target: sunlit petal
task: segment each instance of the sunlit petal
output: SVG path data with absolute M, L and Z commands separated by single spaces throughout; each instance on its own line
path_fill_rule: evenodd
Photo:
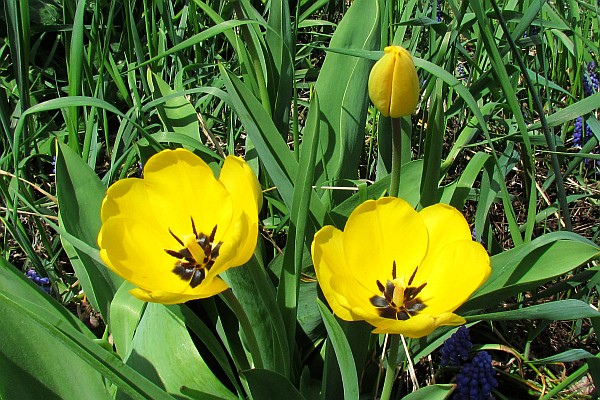
M 336 293 L 332 288 L 332 284 L 337 278 L 335 272 L 347 270 L 343 260 L 335 256 L 343 253 L 343 244 L 341 238 L 341 232 L 332 226 L 326 226 L 315 234 L 314 240 L 312 244 L 312 254 L 318 281 L 325 297 L 335 314 L 345 320 L 353 320 L 355 319 L 349 309 L 342 306 L 339 301 L 343 304 L 347 302 L 342 294 Z
M 216 179 L 213 172 L 205 162 L 194 154 L 184 149 L 160 152 L 149 160 L 144 169 L 144 177 L 152 213 L 160 225 L 180 235 L 190 230 L 190 219 L 192 215 L 198 232 L 210 233 L 215 225 L 221 228 L 217 230 L 217 240 L 221 239 L 222 232 L 227 228 L 232 218 L 233 209 L 231 196 L 225 188 L 223 184 Z M 219 208 L 219 212 L 214 211 Z
M 433 314 L 448 311 L 453 311 L 468 299 L 477 288 L 483 284 L 491 272 L 489 256 L 481 244 L 469 240 L 467 241 L 459 241 L 447 244 L 442 250 L 432 257 L 428 257 L 424 265 L 424 269 L 430 270 L 431 274 L 427 278 L 427 287 L 422 291 L 423 300 L 428 304 L 428 312 Z
M 220 293 L 228 289 L 228 287 L 224 281 L 217 277 L 210 284 L 202 285 L 202 290 L 192 293 L 177 293 L 162 291 L 163 290 L 148 291 L 138 288 L 130 290 L 130 293 L 134 296 L 143 301 L 152 302 L 156 302 L 166 304 L 176 304 L 185 302 L 190 300 L 210 297 Z
M 377 328 L 372 331 L 376 334 L 382 333 L 399 334 L 413 338 L 418 338 L 426 336 L 432 333 L 438 326 L 458 326 L 467 322 L 464 318 L 452 313 L 444 313 L 434 317 L 428 314 L 420 314 L 406 321 L 400 321 L 388 319 L 382 319 L 375 321 L 369 321 Z
M 219 180 L 224 186 L 231 196 L 233 204 L 233 208 L 245 214 L 245 218 L 236 218 L 236 222 L 230 228 L 230 234 L 237 239 L 230 242 L 238 243 L 234 256 L 231 260 L 232 263 L 242 264 L 248 261 L 252 255 L 256 245 L 257 235 L 248 235 L 248 232 L 253 232 L 258 230 L 258 215 L 262 202 L 262 194 L 258 180 L 249 166 L 243 159 L 233 156 L 228 156 L 225 161 L 220 173 Z
M 343 237 L 346 262 L 350 269 L 351 274 L 358 277 L 367 287 L 375 289 L 377 280 L 390 279 L 394 261 L 397 266 L 397 276 L 410 275 L 421 262 L 426 253 L 428 242 L 428 237 L 425 225 L 419 215 L 408 203 L 401 199 L 388 197 L 377 200 L 366 201 L 357 207 L 350 216 L 345 227 Z

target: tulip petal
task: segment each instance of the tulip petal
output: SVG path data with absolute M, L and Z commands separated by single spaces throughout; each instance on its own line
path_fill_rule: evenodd
M 395 57 L 390 53 L 386 53 L 381 59 L 377 61 L 373 67 L 369 76 L 368 86 L 369 96 L 375 107 L 386 117 L 390 116 L 390 102 L 392 94 L 392 88 L 393 82 Z
M 343 254 L 342 232 L 332 226 L 325 226 L 315 234 L 311 251 L 315 270 L 320 287 L 327 301 L 335 314 L 342 319 L 349 321 L 355 320 L 355 318 L 348 308 L 343 307 L 340 302 L 343 304 L 347 302 L 342 294 L 335 291 L 332 285 L 339 277 L 348 277 L 347 268 L 343 260 L 339 255 Z
M 376 327 L 371 333 L 378 334 L 388 333 L 391 334 L 401 334 L 407 337 L 414 338 L 418 338 L 426 336 L 432 333 L 438 326 L 458 326 L 467 322 L 464 318 L 452 313 L 444 313 L 434 317 L 428 314 L 420 314 L 405 321 L 401 321 L 390 319 L 371 320 L 370 323 Z
M 427 278 L 427 286 L 423 289 L 421 297 L 427 305 L 426 312 L 434 315 L 453 311 L 468 299 L 471 295 L 487 278 L 491 272 L 489 256 L 481 244 L 468 240 L 449 243 L 435 255 L 426 258 L 423 268 L 431 272 Z
M 422 209 L 419 213 L 426 226 L 429 238 L 429 243 L 427 251 L 429 257 L 434 256 L 449 243 L 456 241 L 465 240 L 472 241 L 470 229 L 463 215 L 453 207 L 443 204 L 436 204 Z M 434 264 L 422 265 L 419 272 L 425 279 L 431 273 L 426 267 Z
M 145 221 L 156 221 L 151 211 L 151 207 L 148 200 L 147 188 L 142 179 L 134 178 L 127 178 L 116 182 L 108 188 L 107 192 L 102 204 L 101 213 L 101 219 L 103 222 L 115 216 L 125 215 Z
M 389 46 L 384 49 L 384 54 L 381 59 L 377 61 L 370 72 L 368 84 L 369 95 L 375 107 L 380 111 L 383 116 L 397 118 L 409 115 L 413 113 L 419 100 L 419 80 L 412 57 L 407 50 L 399 46 Z
M 182 236 L 191 232 L 191 224 L 189 219 L 193 217 L 197 231 L 209 234 L 217 224 L 216 241 L 222 240 L 222 235 L 231 222 L 233 209 L 231 197 L 221 182 L 217 181 L 212 170 L 204 161 L 191 152 L 183 149 L 162 151 L 149 159 L 144 170 L 144 181 L 146 185 L 151 211 L 158 223 L 166 230 L 170 229 L 177 235 Z
M 401 199 L 389 197 L 364 202 L 355 209 L 349 218 L 344 231 L 343 238 L 346 263 L 349 267 L 348 273 L 360 278 L 361 282 L 373 292 L 377 293 L 377 280 L 384 282 L 388 279 L 392 279 L 393 262 L 396 262 L 396 274 L 398 278 L 404 276 L 407 280 L 421 262 L 426 253 L 428 240 L 427 232 L 424 224 L 418 213 L 406 202 Z
M 102 226 L 99 245 L 101 249 L 100 254 L 104 262 L 116 273 L 138 286 L 146 288 L 159 287 L 167 287 L 174 292 L 183 292 L 189 287 L 188 283 L 172 272 L 176 259 L 166 253 L 164 243 L 169 243 L 172 239 L 155 225 L 151 223 L 125 217 L 116 217 L 108 220 Z
M 262 203 L 262 193 L 259 182 L 250 167 L 241 158 L 233 156 L 228 156 L 225 161 L 220 173 L 219 179 L 231 195 L 234 209 L 242 211 L 241 215 L 237 218 L 235 226 L 232 227 L 233 230 L 232 235 L 236 237 L 237 248 L 235 250 L 235 255 L 230 262 L 239 265 L 246 263 L 251 257 L 256 246 L 258 227 L 258 213 Z
M 152 291 L 148 291 L 140 288 L 136 288 L 129 291 L 135 297 L 143 301 L 150 302 L 155 302 L 165 304 L 174 304 L 183 303 L 190 300 L 205 298 L 218 294 L 228 289 L 227 284 L 220 278 L 216 277 L 209 285 L 201 285 L 202 290 L 192 293 L 176 293 L 159 290 Z
M 452 313 L 487 279 L 491 271 L 489 256 L 481 244 L 472 241 L 469 228 L 463 216 L 449 205 L 435 205 L 417 213 L 403 200 L 396 198 L 382 198 L 376 201 L 370 200 L 358 206 L 349 217 L 344 232 L 327 225 L 316 234 L 312 247 L 314 265 L 321 288 L 334 313 L 344 320 L 364 320 L 376 327 L 373 333 L 397 333 L 416 338 L 426 336 L 440 325 L 460 325 L 465 323 L 465 319 Z
M 393 53 L 395 61 L 394 66 L 391 95 L 390 98 L 390 117 L 395 118 L 412 114 L 414 111 L 419 99 L 419 82 L 418 78 L 412 57 L 406 49 L 398 46 L 393 46 L 396 48 Z
M 462 214 L 455 208 L 445 204 L 436 204 L 422 209 L 419 213 L 425 224 L 427 229 L 430 241 L 429 245 L 428 252 L 444 247 L 449 242 L 460 240 L 472 240 L 470 228 Z

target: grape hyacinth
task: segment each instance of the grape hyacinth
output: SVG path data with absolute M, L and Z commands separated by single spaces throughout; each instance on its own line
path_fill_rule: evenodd
M 470 363 L 466 363 L 461 369 L 456 379 L 456 391 L 455 398 L 469 400 L 482 400 L 492 398 L 491 393 L 498 383 L 494 376 L 495 371 L 492 365 L 492 357 L 486 352 L 481 350 L 473 359 Z
M 456 74 L 459 79 L 465 78 L 467 75 L 465 68 L 463 63 L 458 63 L 456 69 Z
M 31 269 L 26 272 L 26 276 L 45 292 L 49 294 L 51 290 L 51 286 L 50 281 L 48 277 L 41 277 L 33 270 Z
M 438 22 L 442 22 L 442 17 L 443 15 L 441 9 L 441 0 L 437 0 L 436 3 L 436 21 Z
M 592 95 L 594 92 L 593 84 L 591 78 L 591 76 L 586 73 L 583 78 L 583 83 L 584 97 L 588 97 Z
M 590 88 L 595 92 L 599 92 L 600 90 L 600 85 L 597 72 L 596 71 L 596 65 L 595 61 L 590 61 L 587 66 L 587 73 L 589 78 Z
M 599 91 L 599 87 L 598 76 L 596 70 L 596 64 L 594 60 L 588 63 L 583 75 L 583 85 L 584 97 L 588 97 Z M 573 148 L 580 149 L 593 135 L 593 133 L 590 126 L 584 120 L 581 116 L 574 121 L 573 140 Z M 595 162 L 596 166 L 600 167 L 600 162 Z M 585 161 L 588 165 L 591 160 L 586 159 Z M 597 151 L 592 150 L 592 154 Z
M 468 359 L 468 353 L 472 346 L 470 340 L 468 328 L 461 326 L 450 338 L 446 340 L 441 350 L 441 357 L 442 355 L 441 364 L 443 366 L 460 366 L 464 360 Z
M 583 129 L 583 119 L 580 115 L 580 117 L 576 118 L 574 126 L 573 137 L 573 147 L 576 148 L 581 148 L 583 144 L 583 135 L 582 137 Z

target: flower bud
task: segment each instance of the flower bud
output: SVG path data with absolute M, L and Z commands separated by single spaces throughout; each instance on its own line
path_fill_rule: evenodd
M 384 55 L 373 67 L 370 74 L 368 84 L 369 95 L 371 100 L 375 106 L 384 116 L 388 117 L 396 118 L 410 115 L 415 109 L 419 99 L 419 83 L 418 78 L 412 57 L 408 51 L 402 47 L 398 46 L 389 46 L 384 49 Z

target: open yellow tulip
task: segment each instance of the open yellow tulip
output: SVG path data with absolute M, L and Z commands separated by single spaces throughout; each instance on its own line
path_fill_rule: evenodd
M 227 284 L 217 275 L 229 268 L 241 265 L 250 259 L 256 246 L 258 231 L 258 213 L 263 198 L 257 178 L 243 159 L 233 156 L 226 157 L 218 180 L 209 166 L 200 158 L 188 150 L 178 149 L 163 151 L 151 157 L 144 168 L 144 179 L 129 178 L 118 181 L 108 189 L 101 211 L 102 226 L 98 238 L 101 258 L 111 270 L 137 286 L 130 292 L 141 300 L 169 304 L 180 303 L 193 299 L 209 297 L 227 289 Z
M 324 295 L 335 314 L 342 319 L 349 321 L 365 320 L 376 328 L 372 333 L 392 333 L 414 338 L 426 336 L 440 325 L 460 325 L 465 323 L 464 318 L 453 313 L 487 278 L 491 271 L 489 256 L 482 245 L 472 240 L 469 227 L 463 215 L 452 207 L 439 203 L 417 212 L 407 202 L 398 198 L 388 197 L 362 203 L 350 215 L 343 232 L 332 226 L 326 226 L 316 233 L 312 246 L 312 255 L 317 278 Z
M 412 57 L 408 51 L 402 47 L 398 46 L 389 46 L 384 49 L 384 54 L 382 58 L 376 62 L 370 73 L 368 84 L 368 88 L 370 99 L 383 116 L 397 118 L 410 115 L 415 109 L 419 99 L 419 81 Z

